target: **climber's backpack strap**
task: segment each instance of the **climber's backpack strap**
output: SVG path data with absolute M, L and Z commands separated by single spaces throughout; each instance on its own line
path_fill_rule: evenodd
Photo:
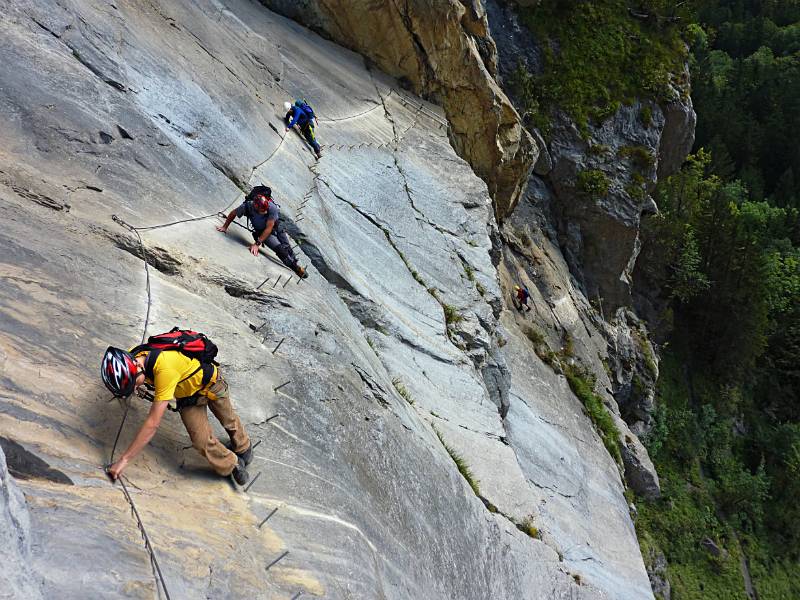
M 148 354 L 144 368 L 145 376 L 153 382 L 154 376 L 153 370 L 157 359 L 161 351 L 178 351 L 188 357 L 199 361 L 200 365 L 196 370 L 179 382 L 180 383 L 188 379 L 202 369 L 203 373 L 202 386 L 208 385 L 214 373 L 214 367 L 218 364 L 215 360 L 218 350 L 217 346 L 204 334 L 190 330 L 182 330 L 176 327 L 168 332 L 148 337 L 147 343 L 136 347 L 130 352 L 134 355 L 147 350 Z

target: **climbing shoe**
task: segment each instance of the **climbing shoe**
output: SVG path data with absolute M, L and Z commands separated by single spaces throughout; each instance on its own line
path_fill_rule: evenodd
M 304 268 L 298 264 L 296 264 L 293 269 L 296 275 L 300 278 L 305 278 L 307 277 L 307 273 L 305 268 Z
M 241 452 L 234 452 L 233 447 L 233 442 L 231 441 L 224 444 L 227 449 L 234 453 L 240 458 L 244 460 L 245 467 L 249 465 L 252 461 L 253 455 L 253 449 L 252 442 L 248 447 L 248 448 Z
M 234 468 L 231 474 L 231 476 L 235 483 L 240 486 L 244 486 L 249 480 L 249 474 L 246 469 L 246 463 L 242 457 L 238 457 L 238 464 Z

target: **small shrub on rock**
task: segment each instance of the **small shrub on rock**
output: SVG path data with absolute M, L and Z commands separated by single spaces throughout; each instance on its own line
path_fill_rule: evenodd
M 577 177 L 577 189 L 580 194 L 588 198 L 597 199 L 605 196 L 608 192 L 610 183 L 606 175 L 601 171 L 597 169 L 589 169 L 580 172 Z

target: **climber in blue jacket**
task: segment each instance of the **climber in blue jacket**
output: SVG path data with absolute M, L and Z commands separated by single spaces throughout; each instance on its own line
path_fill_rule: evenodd
M 321 153 L 320 145 L 316 140 L 314 127 L 317 120 L 311 107 L 303 100 L 297 100 L 293 105 L 288 102 L 283 103 L 287 111 L 285 118 L 286 128 L 287 133 L 293 127 L 297 125 L 305 138 L 315 151 L 316 157 L 320 159 Z

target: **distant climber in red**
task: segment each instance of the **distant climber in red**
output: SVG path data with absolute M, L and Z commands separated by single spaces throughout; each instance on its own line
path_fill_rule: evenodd
M 521 286 L 515 285 L 514 288 L 516 304 L 517 309 L 521 312 L 525 311 L 529 312 L 532 308 L 528 305 L 528 301 L 530 298 L 530 294 L 526 286 Z

